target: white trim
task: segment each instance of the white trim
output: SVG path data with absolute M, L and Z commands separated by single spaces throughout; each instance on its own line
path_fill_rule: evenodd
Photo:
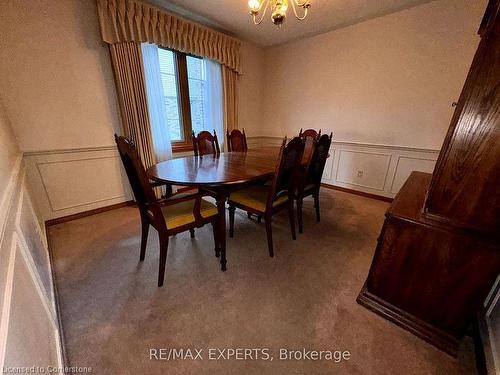
M 78 148 L 56 149 L 51 150 L 29 151 L 22 154 L 26 157 L 34 156 L 49 155 L 57 154 L 74 153 L 90 152 L 103 151 L 117 151 L 116 146 L 110 145 L 112 146 L 100 146 L 96 147 Z
M 51 309 L 50 302 L 46 294 L 45 289 L 42 282 L 33 259 L 28 248 L 26 241 L 22 232 L 19 232 L 17 238 L 18 236 L 18 241 L 20 252 L 24 260 L 27 267 L 33 283 L 35 286 L 38 295 L 48 317 L 51 322 L 53 329 L 58 330 L 57 322 L 57 318 L 55 315 L 55 311 Z
M 490 316 L 494 315 L 494 310 L 496 310 L 496 314 L 500 313 L 500 274 L 496 280 L 484 303 L 485 311 L 483 321 L 485 325 L 486 331 L 482 337 L 484 350 L 485 350 L 486 364 L 489 371 L 493 370 L 493 373 L 500 374 L 500 348 L 495 344 L 498 339 L 495 335 L 500 335 L 500 332 L 494 332 L 493 328 L 491 325 L 491 320 Z
M 407 146 L 399 145 L 383 144 L 364 142 L 359 142 L 343 140 L 333 140 L 331 145 L 346 146 L 352 146 L 374 148 L 384 148 L 394 150 L 408 151 L 419 152 L 439 152 L 439 149 L 427 148 L 422 148 Z M 249 141 L 262 140 L 270 140 L 274 142 L 277 141 L 281 142 L 284 137 L 274 136 L 253 136 L 248 138 Z
M 47 293 L 54 294 L 49 291 L 46 291 L 34 260 L 29 249 L 21 224 L 21 219 L 26 190 L 24 185 L 25 179 L 25 175 L 22 175 L 20 183 L 20 191 L 17 208 L 15 222 L 15 229 L 20 250 L 31 277 L 44 307 L 54 327 L 57 329 L 57 319 L 55 309 L 50 308 L 52 304 Z M 50 266 L 50 259 L 48 262 L 49 267 L 48 271 L 50 276 L 49 279 L 52 287 L 52 280 Z M 47 254 L 48 256 L 48 249 L 44 248 Z M 36 221 L 35 217 L 31 218 Z
M 13 233 L 11 243 L 11 247 L 9 255 L 9 259 L 3 303 L 2 308 L 2 312 L 0 324 L 0 369 L 4 368 L 7 341 L 10 316 L 11 299 L 12 297 L 13 285 L 15 262 L 17 243 L 17 237 L 16 233 Z
M 15 162 L 12 172 L 9 178 L 9 181 L 6 188 L 4 193 L 0 201 L 0 246 L 2 243 L 6 226 L 6 220 L 8 216 L 12 206 L 13 201 L 14 189 L 17 183 L 19 175 L 21 170 L 22 162 L 22 155 L 20 155 Z

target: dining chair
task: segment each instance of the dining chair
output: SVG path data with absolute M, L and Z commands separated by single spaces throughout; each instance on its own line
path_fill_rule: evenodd
M 303 233 L 303 212 L 302 214 L 303 199 L 307 196 L 312 195 L 314 199 L 314 203 L 316 214 L 316 218 L 319 223 L 320 219 L 319 193 L 321 185 L 321 181 L 326 162 L 329 155 L 329 151 L 332 140 L 333 134 L 332 132 L 329 136 L 326 134 L 320 136 L 317 141 L 314 142 L 312 156 L 306 168 L 305 175 L 300 180 L 298 186 L 296 199 L 297 201 L 297 212 L 299 227 L 299 233 Z
M 202 131 L 196 135 L 193 130 L 192 137 L 194 153 L 195 156 L 202 156 L 211 154 L 214 155 L 220 154 L 220 150 L 216 132 L 214 129 L 213 135 L 207 131 Z
M 300 128 L 299 137 L 305 140 L 305 146 L 303 159 L 308 160 L 308 161 L 311 159 L 313 151 L 313 145 L 316 140 L 321 136 L 321 128 L 318 133 L 316 130 L 312 129 L 306 129 L 304 132 L 302 128 L 301 130 Z
M 295 137 L 286 145 L 286 137 L 282 143 L 277 164 L 275 170 L 274 177 L 270 185 L 263 184 L 250 186 L 237 191 L 231 194 L 228 199 L 230 219 L 230 237 L 234 237 L 234 225 L 235 209 L 238 208 L 253 214 L 264 217 L 268 244 L 268 248 L 270 257 L 274 256 L 272 236 L 272 216 L 283 209 L 288 208 L 292 237 L 295 241 L 296 237 L 295 230 L 294 205 L 294 199 L 298 169 L 300 165 L 304 149 L 305 141 L 298 137 Z
M 227 131 L 227 139 L 228 151 L 231 152 L 247 152 L 248 150 L 246 135 L 244 130 L 243 128 L 243 132 L 237 129 L 233 129 L 231 132 Z
M 219 246 L 220 242 L 217 227 L 218 210 L 216 206 L 202 198 L 208 194 L 199 193 L 195 194 L 175 196 L 159 199 L 155 195 L 153 189 L 154 184 L 149 179 L 133 142 L 121 136 L 114 135 L 119 153 L 131 186 L 140 212 L 142 231 L 141 238 L 140 261 L 144 261 L 149 230 L 150 225 L 158 231 L 160 247 L 158 287 L 162 287 L 164 280 L 169 237 L 181 232 L 201 227 L 208 223 L 212 223 L 216 256 L 219 256 Z

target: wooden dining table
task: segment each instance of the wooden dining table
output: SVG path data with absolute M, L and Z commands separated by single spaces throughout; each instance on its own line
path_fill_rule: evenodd
M 246 152 L 225 152 L 218 155 L 188 156 L 176 158 L 158 163 L 147 170 L 148 175 L 151 180 L 158 182 L 175 185 L 197 187 L 215 192 L 217 206 L 219 214 L 217 229 L 220 240 L 219 249 L 221 270 L 225 271 L 227 267 L 226 250 L 226 229 L 225 202 L 230 193 L 244 185 L 256 181 L 268 179 L 273 177 L 278 162 L 280 147 L 271 146 L 253 149 Z M 308 163 L 310 155 L 306 148 L 302 161 L 303 165 Z

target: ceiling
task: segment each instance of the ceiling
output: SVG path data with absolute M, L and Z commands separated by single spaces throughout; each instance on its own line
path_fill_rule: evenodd
M 257 26 L 252 22 L 248 7 L 248 0 L 147 0 L 153 4 L 165 8 L 182 16 L 232 34 L 241 38 L 255 43 L 261 46 L 267 47 L 318 34 L 397 11 L 432 1 L 430 0 L 310 0 L 311 4 L 309 15 L 304 21 L 296 20 L 290 7 L 287 19 L 281 29 L 272 24 L 269 10 L 263 23 Z

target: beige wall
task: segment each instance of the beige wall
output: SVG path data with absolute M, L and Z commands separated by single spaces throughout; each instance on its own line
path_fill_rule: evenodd
M 23 151 L 48 150 L 111 145 L 113 132 L 119 125 L 113 78 L 107 48 L 100 43 L 95 1 L 91 0 L 80 1 L 70 0 L 59 1 L 41 0 L 29 0 L 19 1 L 10 0 L 0 2 L 0 85 L 5 90 L 4 103 Z
M 4 109 L 2 102 L 0 97 L 0 208 L 3 208 L 3 204 L 6 198 L 5 196 L 10 178 L 13 170 L 21 155 L 13 132 L 11 128 L 10 122 Z
M 486 0 L 440 0 L 324 34 L 305 39 L 275 48 L 265 49 L 265 67 L 264 115 L 261 130 L 262 135 L 292 135 L 297 133 L 301 127 L 311 127 L 334 131 L 336 140 L 439 149 L 450 121 L 453 110 L 451 104 L 458 98 L 479 40 L 476 32 L 486 5 Z
M 243 42 L 241 53 L 243 74 L 240 76 L 239 101 L 239 127 L 245 129 L 248 136 L 256 136 L 261 135 L 262 129 L 263 93 L 265 93 L 264 86 L 264 49 L 247 42 Z

